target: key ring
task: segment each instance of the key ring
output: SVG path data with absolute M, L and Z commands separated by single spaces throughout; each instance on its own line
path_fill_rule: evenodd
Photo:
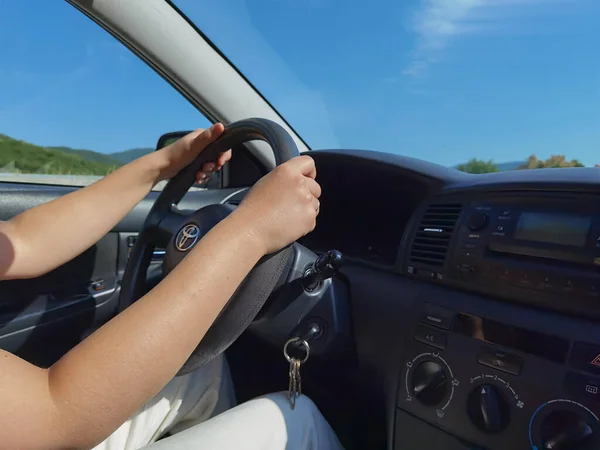
M 287 351 L 289 345 L 295 342 L 300 341 L 300 337 L 295 337 L 290 339 L 286 342 L 284 346 L 283 353 L 285 357 L 288 362 L 291 362 L 292 358 L 289 355 Z M 307 341 L 303 339 L 300 343 L 304 348 L 306 352 L 304 359 L 298 361 L 302 364 L 306 362 L 308 360 L 310 352 L 310 347 Z

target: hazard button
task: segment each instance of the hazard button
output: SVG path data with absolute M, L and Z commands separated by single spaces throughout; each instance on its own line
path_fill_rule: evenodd
M 593 373 L 600 375 L 600 345 L 589 344 L 589 343 L 578 342 L 574 344 L 571 354 L 570 363 L 573 367 Z

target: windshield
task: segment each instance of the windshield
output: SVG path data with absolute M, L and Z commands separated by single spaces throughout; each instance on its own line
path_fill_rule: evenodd
M 363 148 L 411 156 L 477 173 L 528 167 L 593 166 L 600 161 L 600 25 L 600 2 L 596 0 L 429 0 L 354 2 L 327 0 L 291 1 L 287 0 L 198 2 L 191 0 L 175 0 L 175 4 L 207 35 L 289 122 L 311 148 Z

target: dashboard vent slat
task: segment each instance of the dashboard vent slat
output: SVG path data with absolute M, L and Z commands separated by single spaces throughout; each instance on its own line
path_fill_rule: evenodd
M 438 267 L 443 266 L 454 229 L 457 221 L 462 211 L 462 205 L 458 204 L 445 204 L 438 203 L 430 205 L 423 215 L 414 236 L 410 252 L 410 258 L 411 263 L 418 263 L 433 267 Z

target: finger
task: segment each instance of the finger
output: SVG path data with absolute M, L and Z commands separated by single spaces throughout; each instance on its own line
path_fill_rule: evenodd
M 224 126 L 220 123 L 216 123 L 208 129 L 204 131 L 195 137 L 192 143 L 193 147 L 200 149 L 204 149 L 208 145 L 215 141 L 220 137 L 224 130 Z
M 202 167 L 202 171 L 206 173 L 211 172 L 218 170 L 217 164 L 214 162 L 206 162 Z
M 187 139 L 192 141 L 195 139 L 205 131 L 207 131 L 203 128 L 199 128 L 191 132 L 182 138 L 183 139 Z
M 302 174 L 313 179 L 316 178 L 316 169 L 314 161 L 312 158 L 306 155 L 302 155 L 294 158 L 289 161 L 289 164 L 301 171 Z
M 218 164 L 219 168 L 221 167 L 231 159 L 232 155 L 232 151 L 230 150 L 228 150 L 220 155 L 217 161 L 217 166 Z
M 201 184 L 207 181 L 210 177 L 207 173 L 200 171 L 196 173 L 196 180 L 198 184 Z
M 314 179 L 310 178 L 306 177 L 308 178 L 305 178 L 305 184 L 310 191 L 313 196 L 318 199 L 321 195 L 321 188 L 319 184 Z
M 320 209 L 320 202 L 317 198 L 313 197 L 312 201 L 314 209 L 314 210 L 318 213 Z

